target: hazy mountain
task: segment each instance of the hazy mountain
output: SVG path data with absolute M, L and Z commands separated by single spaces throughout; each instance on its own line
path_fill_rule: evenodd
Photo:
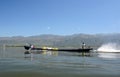
M 53 35 L 43 35 L 33 36 L 25 37 L 21 36 L 7 37 L 0 37 L 0 45 L 6 44 L 15 45 L 13 44 L 18 45 L 25 45 L 26 43 L 30 43 L 35 45 L 46 46 L 66 47 L 80 47 L 82 43 L 83 42 L 90 46 L 100 46 L 102 44 L 112 42 L 120 44 L 120 35 L 119 33 L 117 34 L 96 34 L 92 35 L 88 34 L 77 34 L 65 36 Z

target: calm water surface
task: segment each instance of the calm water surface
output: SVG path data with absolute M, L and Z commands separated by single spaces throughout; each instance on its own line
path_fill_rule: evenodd
M 45 52 L 40 54 L 36 54 L 26 55 L 26 59 L 24 53 L 25 50 L 22 48 L 17 48 L 11 47 L 3 49 L 1 46 L 0 51 L 0 77 L 102 77 L 120 77 L 120 53 L 91 53 L 90 56 L 81 56 L 81 55 L 77 53 L 61 52 L 57 53 L 59 52 L 50 53 L 52 52 Z

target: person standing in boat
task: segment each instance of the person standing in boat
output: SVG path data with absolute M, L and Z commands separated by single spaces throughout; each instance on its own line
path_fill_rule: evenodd
M 30 45 L 31 50 L 33 47 L 34 49 L 34 45 Z
M 85 49 L 86 46 L 84 42 L 82 44 L 82 49 Z
M 30 44 L 29 48 L 30 47 L 29 51 L 30 50 L 34 48 L 34 45 Z

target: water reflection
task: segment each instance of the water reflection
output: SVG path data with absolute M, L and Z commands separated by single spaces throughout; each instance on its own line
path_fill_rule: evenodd
M 76 52 L 72 52 L 58 51 L 48 51 L 44 50 L 46 51 L 25 51 L 24 53 L 25 55 L 38 54 L 48 56 L 52 55 L 50 56 L 79 56 L 86 57 L 84 56 L 89 57 L 93 56 L 93 54 L 89 52 L 82 52 L 80 53 Z
M 50 55 L 57 56 L 58 54 L 58 52 L 56 51 L 25 51 L 24 54 L 32 54 L 30 53 L 35 54 L 39 54 L 46 55 Z

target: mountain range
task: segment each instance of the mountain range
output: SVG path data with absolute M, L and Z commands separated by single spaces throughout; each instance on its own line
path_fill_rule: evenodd
M 117 33 L 113 34 L 76 34 L 63 36 L 59 35 L 55 35 L 47 34 L 43 35 L 29 36 L 27 37 L 21 36 L 5 37 L 0 37 L 0 45 L 6 44 L 7 45 L 25 45 L 26 43 L 30 43 L 35 45 L 38 46 L 38 45 L 41 46 L 47 46 L 62 47 L 75 47 L 77 48 L 81 46 L 83 42 L 87 45 L 90 46 L 94 47 L 98 47 L 102 45 L 102 44 L 109 43 L 115 43 L 120 44 L 120 33 Z

